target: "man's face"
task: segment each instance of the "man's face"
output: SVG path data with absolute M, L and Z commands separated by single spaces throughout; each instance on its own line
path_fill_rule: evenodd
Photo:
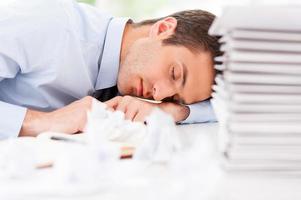
M 126 95 L 130 95 L 157 100 L 162 100 L 168 98 L 188 104 L 204 100 L 210 97 L 211 93 L 211 87 L 214 77 L 214 73 L 212 57 L 209 51 L 193 52 L 187 48 L 182 46 L 168 45 L 162 45 L 162 40 L 159 38 L 143 38 L 137 40 L 130 48 L 124 60 L 121 64 L 118 80 L 118 88 L 121 94 Z

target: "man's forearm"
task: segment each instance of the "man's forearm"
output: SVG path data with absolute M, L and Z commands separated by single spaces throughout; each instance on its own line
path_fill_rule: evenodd
M 62 133 L 72 134 L 78 132 L 83 131 L 85 127 L 87 119 L 87 111 L 91 110 L 93 98 L 88 96 L 83 98 L 55 111 L 49 112 L 42 112 L 28 109 L 25 116 L 21 129 L 19 136 L 36 136 L 41 133 L 47 131 L 64 132 Z
M 48 130 L 47 123 L 44 123 L 48 121 L 45 118 L 45 113 L 43 112 L 32 110 L 30 110 L 28 109 L 25 116 L 22 126 L 20 131 L 19 136 L 36 136 L 40 133 L 45 131 Z

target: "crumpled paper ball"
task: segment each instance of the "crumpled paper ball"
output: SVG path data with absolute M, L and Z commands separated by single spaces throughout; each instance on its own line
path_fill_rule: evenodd
M 155 162 L 167 162 L 171 160 L 172 155 L 181 149 L 181 144 L 178 135 L 177 129 L 174 121 L 171 115 L 164 112 L 159 109 L 155 109 L 147 118 L 147 134 L 143 141 L 141 145 L 139 145 L 135 152 L 134 159 L 143 160 L 149 160 Z
M 36 146 L 36 142 L 35 138 L 29 137 L 24 137 L 20 138 L 17 138 L 5 140 L 6 141 L 1 141 L 0 168 L 0 177 L 4 178 L 8 178 L 21 179 L 30 177 L 35 171 L 38 162 L 37 155 Z

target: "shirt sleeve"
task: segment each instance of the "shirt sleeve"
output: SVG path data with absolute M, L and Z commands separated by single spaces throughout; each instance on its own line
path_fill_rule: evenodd
M 27 109 L 23 107 L 10 104 L 3 101 L 2 102 L 0 97 L 0 139 L 4 139 L 12 137 L 16 137 L 18 136 L 23 123 L 23 122 L 26 112 Z M 17 63 L 12 59 L 5 55 L 0 53 L 0 85 L 3 84 L 3 81 L 8 78 L 14 78 L 17 74 L 19 72 L 19 68 Z
M 181 124 L 188 123 L 199 123 L 212 122 L 216 122 L 217 120 L 214 112 L 210 102 L 211 101 L 207 100 L 205 101 L 199 102 L 194 104 L 186 105 L 188 106 L 190 110 L 190 114 L 189 115 L 185 120 L 180 122 Z
M 23 123 L 24 118 L 26 113 L 26 108 L 10 104 L 0 101 L 0 114 L 1 112 L 0 119 L 0 140 L 18 136 Z

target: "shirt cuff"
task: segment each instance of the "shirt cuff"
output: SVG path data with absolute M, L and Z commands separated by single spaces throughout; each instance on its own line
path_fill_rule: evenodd
M 186 105 L 189 107 L 190 111 L 189 116 L 184 120 L 178 123 L 181 123 L 179 124 L 194 123 L 199 123 L 212 122 L 216 122 L 217 120 L 214 112 L 210 102 L 211 101 L 207 100 L 205 101 L 199 102 L 194 104 Z
M 27 108 L 10 104 L 3 102 L 0 101 L 0 114 L 1 112 L 0 119 L 0 139 L 5 139 L 14 137 L 18 137 L 21 128 L 26 114 Z

